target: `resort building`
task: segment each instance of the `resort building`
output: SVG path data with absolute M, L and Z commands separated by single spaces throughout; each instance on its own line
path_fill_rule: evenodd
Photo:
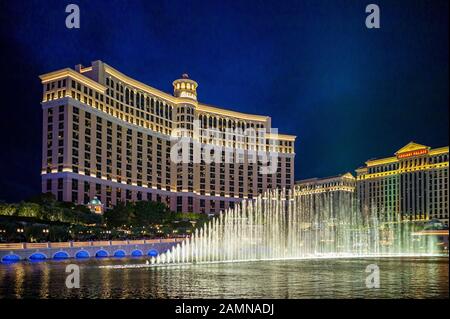
M 333 193 L 337 194 L 341 193 L 347 193 L 354 194 L 356 189 L 356 180 L 354 176 L 350 173 L 347 173 L 339 175 L 330 177 L 322 178 L 314 178 L 303 180 L 297 181 L 295 184 L 295 194 L 302 196 L 302 195 L 307 196 L 316 194 L 329 193 Z
M 365 166 L 357 169 L 357 195 L 362 209 L 375 209 L 386 216 L 396 216 L 400 213 L 400 218 L 415 221 L 422 221 L 436 219 L 448 226 L 449 192 L 448 178 L 449 174 L 449 146 L 432 149 L 428 146 L 411 142 L 400 149 L 391 157 L 368 160 Z
M 300 207 L 299 212 L 306 220 L 317 220 L 321 219 L 328 222 L 336 222 L 348 219 L 348 215 L 350 214 L 355 202 L 355 197 L 356 181 L 354 176 L 350 173 L 346 173 L 340 175 L 322 178 L 314 178 L 297 181 L 294 187 L 297 203 Z M 315 227 L 310 223 L 304 223 L 303 227 Z
M 74 69 L 66 68 L 39 76 L 43 86 L 43 100 L 42 192 L 53 192 L 59 200 L 85 204 L 95 197 L 108 209 L 121 201 L 153 200 L 166 203 L 172 211 L 215 213 L 232 206 L 239 201 L 252 198 L 268 189 L 293 188 L 295 152 L 294 148 L 295 136 L 278 134 L 271 127 L 271 117 L 247 114 L 224 109 L 199 102 L 197 98 L 197 83 L 185 75 L 173 82 L 173 95 L 163 92 L 129 77 L 101 61 L 96 61 L 86 68 L 78 64 Z

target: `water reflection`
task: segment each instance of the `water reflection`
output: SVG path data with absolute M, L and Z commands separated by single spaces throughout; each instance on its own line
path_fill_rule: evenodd
M 448 258 L 417 258 L 351 259 L 331 259 L 287 261 L 253 262 L 226 264 L 177 265 L 166 267 L 134 268 L 115 269 L 98 267 L 102 265 L 144 264 L 145 259 L 115 259 L 63 261 L 51 261 L 39 263 L 26 262 L 9 265 L 0 265 L 0 298 L 232 298 L 448 298 Z M 365 267 L 373 262 L 380 267 L 381 289 L 367 289 L 365 285 Z M 80 289 L 68 289 L 65 285 L 66 275 L 65 268 L 68 263 L 77 263 L 80 267 L 81 285 Z

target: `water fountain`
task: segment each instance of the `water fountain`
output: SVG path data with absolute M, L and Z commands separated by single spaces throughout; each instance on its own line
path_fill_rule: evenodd
M 351 194 L 340 193 L 336 194 L 328 193 L 312 196 L 295 195 L 290 191 L 281 191 L 273 190 L 253 200 L 245 200 L 234 208 L 225 211 L 194 232 L 192 236 L 165 253 L 151 259 L 151 265 L 198 263 L 253 261 L 260 260 L 351 257 L 413 255 L 421 255 L 429 253 L 433 239 L 427 238 L 417 242 L 411 234 L 416 230 L 417 223 L 401 220 L 399 214 L 384 213 L 372 209 L 361 211 Z

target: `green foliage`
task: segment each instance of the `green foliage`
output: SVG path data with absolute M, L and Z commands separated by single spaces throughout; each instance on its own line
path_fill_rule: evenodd
M 133 218 L 132 213 L 133 213 L 131 208 L 130 205 L 125 205 L 124 203 L 120 203 L 117 205 L 112 209 L 105 211 L 104 216 L 105 221 L 108 226 L 111 227 L 120 227 L 124 225 L 129 225 L 132 218 Z
M 136 226 L 144 226 L 152 224 L 164 223 L 170 216 L 170 211 L 168 207 L 164 204 L 159 202 L 147 201 L 141 201 L 134 203 L 133 207 L 134 211 L 134 216 L 135 218 L 132 223 Z
M 103 214 L 107 225 L 111 227 L 132 226 L 149 226 L 155 224 L 162 224 L 171 217 L 171 213 L 168 207 L 162 203 L 150 201 L 140 201 L 136 202 L 131 202 L 126 204 L 120 203 L 112 209 L 108 210 Z
M 0 215 L 7 216 L 12 216 L 16 215 L 17 209 L 16 205 L 12 204 L 0 203 Z
M 30 217 L 37 218 L 41 217 L 41 208 L 39 204 L 23 202 L 19 204 L 17 211 L 17 216 L 26 217 Z
M 0 215 L 7 216 L 12 216 L 32 218 L 38 219 L 43 221 L 64 222 L 74 224 L 82 224 L 86 225 L 93 224 L 99 224 L 102 222 L 101 217 L 90 212 L 86 207 L 66 202 L 60 202 L 56 201 L 53 195 L 47 193 L 32 198 L 27 202 L 21 202 L 17 204 L 10 204 L 0 203 Z
M 98 240 L 152 238 L 170 236 L 183 236 L 191 233 L 209 219 L 207 215 L 195 213 L 179 213 L 171 212 L 167 205 L 163 203 L 150 201 L 141 201 L 125 203 L 120 203 L 112 209 L 106 210 L 103 216 L 92 213 L 85 205 L 78 205 L 68 202 L 58 202 L 52 194 L 48 193 L 31 198 L 27 201 L 14 204 L 0 203 L 0 228 L 6 230 L 7 234 L 0 235 L 0 241 L 16 242 L 27 241 L 35 242 L 81 240 Z M 17 232 L 17 227 L 25 230 L 21 233 Z

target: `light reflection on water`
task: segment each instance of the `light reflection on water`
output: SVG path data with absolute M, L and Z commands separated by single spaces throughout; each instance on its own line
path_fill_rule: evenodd
M 334 259 L 273 261 L 174 266 L 162 267 L 111 269 L 98 267 L 105 265 L 143 264 L 146 259 L 114 259 L 35 262 L 31 263 L 25 262 L 9 265 L 0 265 L 0 298 L 175 298 L 449 298 L 449 270 L 448 257 L 404 257 L 400 258 Z M 80 289 L 67 289 L 65 285 L 66 275 L 65 266 L 70 263 L 79 264 L 81 273 Z M 381 287 L 377 289 L 369 289 L 365 287 L 366 267 L 370 264 L 377 264 L 380 269 L 380 279 Z

